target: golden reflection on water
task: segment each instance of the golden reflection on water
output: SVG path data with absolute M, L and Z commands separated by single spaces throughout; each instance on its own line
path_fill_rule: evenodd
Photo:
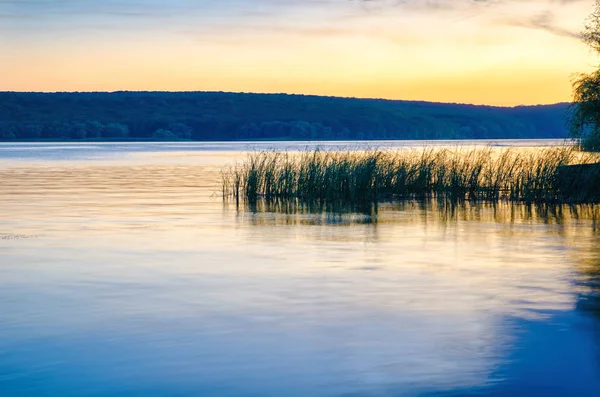
M 570 271 L 571 265 L 563 260 L 566 252 L 583 275 L 591 274 L 598 266 L 593 260 L 598 240 L 597 223 L 600 213 L 599 206 L 531 206 L 515 203 L 450 203 L 446 201 L 408 201 L 381 204 L 367 211 L 328 211 L 294 204 L 272 205 L 260 203 L 254 208 L 236 207 L 234 203 L 224 203 L 219 196 L 220 171 L 230 158 L 222 156 L 212 161 L 192 162 L 91 165 L 79 163 L 48 167 L 12 167 L 0 169 L 0 235 L 3 239 L 35 237 L 42 238 L 82 239 L 96 235 L 106 236 L 117 246 L 127 245 L 124 234 L 133 239 L 148 237 L 154 232 L 166 233 L 154 246 L 173 249 L 199 249 L 212 245 L 236 245 L 249 252 L 265 244 L 282 258 L 295 255 L 301 258 L 316 248 L 326 253 L 314 263 L 357 263 L 357 267 L 379 269 L 389 266 L 421 266 L 425 268 L 454 269 L 468 268 L 476 273 L 478 267 L 493 267 L 539 269 Z M 565 291 L 564 278 L 544 279 L 544 289 Z M 368 249 L 352 249 L 352 244 L 367 244 Z M 327 247 L 327 242 L 339 243 L 343 246 Z M 513 281 L 519 280 L 519 275 L 513 274 Z M 504 288 L 499 284 L 490 288 Z
M 534 222 L 541 222 L 547 224 L 590 224 L 592 231 L 597 231 L 600 214 L 600 206 L 592 204 L 570 205 L 527 204 L 504 201 L 495 203 L 466 201 L 459 202 L 443 199 L 433 200 L 404 200 L 396 202 L 384 202 L 360 208 L 352 207 L 328 207 L 324 205 L 313 205 L 292 201 L 269 203 L 262 201 L 252 205 L 238 205 L 225 201 L 225 208 L 234 208 L 241 214 L 253 214 L 252 221 L 255 225 L 266 224 L 332 224 L 347 225 L 373 223 L 398 222 L 398 217 L 393 216 L 400 212 L 405 212 L 414 216 L 402 219 L 409 222 L 431 221 L 435 218 L 442 224 L 448 224 L 459 221 L 492 222 L 507 224 Z M 263 216 L 268 213 L 272 216 Z

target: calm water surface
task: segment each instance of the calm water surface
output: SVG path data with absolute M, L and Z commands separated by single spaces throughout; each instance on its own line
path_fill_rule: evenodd
M 0 396 L 393 396 L 468 395 L 599 396 L 600 392 L 600 208 L 589 207 L 530 208 L 520 205 L 448 207 L 436 202 L 411 202 L 383 205 L 376 216 L 251 211 L 224 204 L 218 196 L 220 169 L 241 158 L 246 150 L 280 147 L 292 150 L 308 146 L 304 143 L 234 144 L 0 144 Z M 371 146 L 420 145 L 424 143 L 375 143 Z M 351 143 L 328 143 L 326 148 L 349 147 Z M 517 145 L 545 145 L 549 142 L 521 142 Z

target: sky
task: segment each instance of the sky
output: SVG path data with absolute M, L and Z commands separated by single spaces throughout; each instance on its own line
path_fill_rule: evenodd
M 0 0 L 0 91 L 106 91 L 129 90 L 274 92 L 500 105 L 543 104 L 570 101 L 571 81 L 575 73 L 591 71 L 600 61 L 577 37 L 593 8 L 594 0 L 170 0 Z

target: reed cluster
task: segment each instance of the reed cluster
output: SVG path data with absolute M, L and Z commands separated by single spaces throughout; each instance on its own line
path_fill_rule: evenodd
M 319 150 L 294 153 L 271 151 L 250 153 L 245 160 L 223 171 L 222 178 L 223 197 L 254 204 L 259 200 L 270 202 L 291 200 L 316 203 L 368 204 L 383 200 L 426 198 L 446 198 L 456 200 L 482 200 L 489 201 L 506 200 L 536 203 L 582 201 L 589 200 L 589 195 L 582 197 L 581 192 L 567 191 L 577 185 L 577 181 L 565 182 L 564 170 L 569 166 L 583 162 L 592 162 L 591 158 L 581 159 L 581 153 L 569 147 L 528 150 L 512 148 L 498 150 L 492 148 L 466 149 L 444 149 L 428 148 L 419 150 L 326 151 Z

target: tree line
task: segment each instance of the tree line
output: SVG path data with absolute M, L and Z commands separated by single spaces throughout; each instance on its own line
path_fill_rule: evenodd
M 0 92 L 0 140 L 155 140 L 159 141 L 188 140 L 228 141 L 233 140 L 277 140 L 414 139 L 478 139 L 565 138 L 569 132 L 565 116 L 568 105 L 526 106 L 510 108 L 454 104 L 276 94 L 259 94 L 208 92 L 127 92 L 103 93 L 24 93 Z

